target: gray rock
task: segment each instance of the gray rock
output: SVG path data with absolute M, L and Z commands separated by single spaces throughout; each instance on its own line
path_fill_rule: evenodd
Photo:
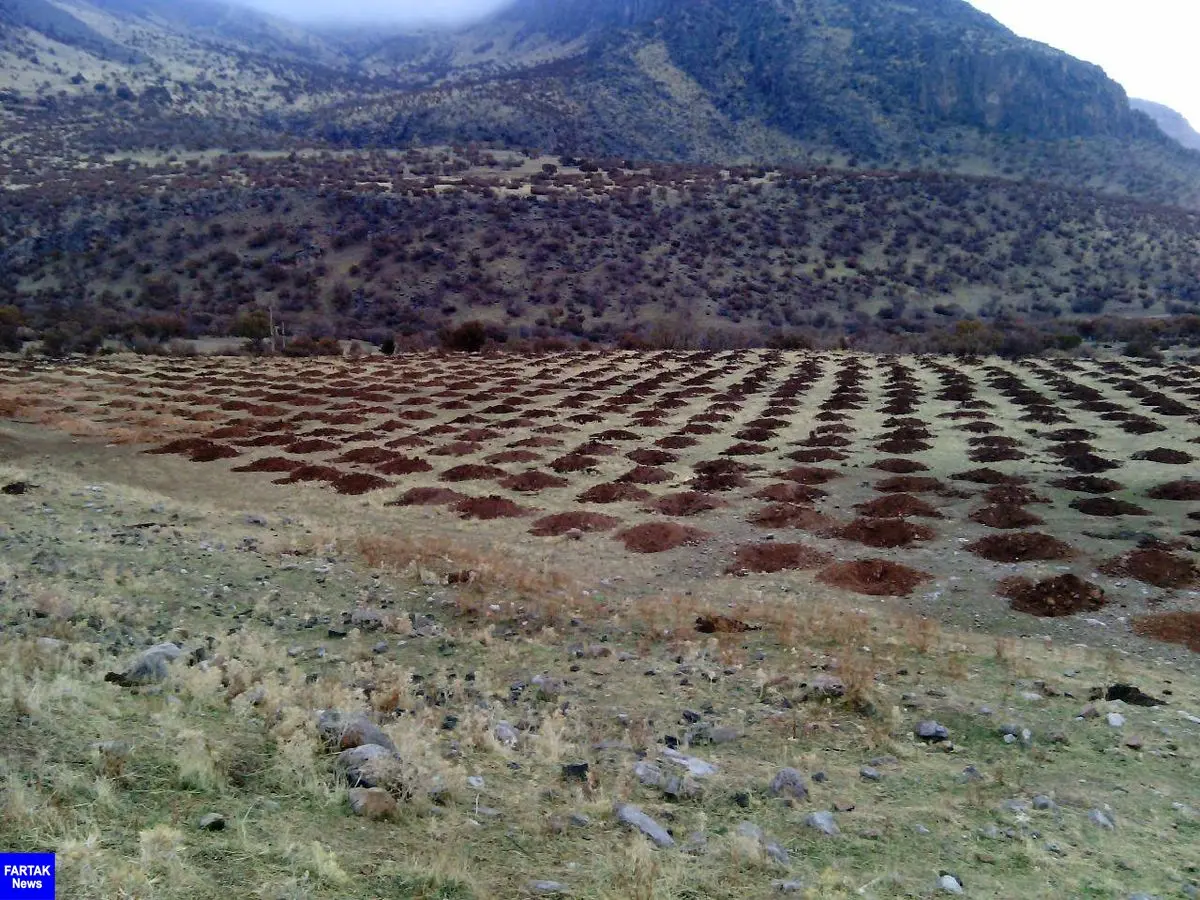
M 621 823 L 640 832 L 660 848 L 670 848 L 675 846 L 675 841 L 665 829 L 636 806 L 632 804 L 623 804 L 616 809 L 617 818 Z
M 685 853 L 695 856 L 703 855 L 707 851 L 708 845 L 708 837 L 706 833 L 702 831 L 693 831 L 688 837 L 683 848 Z
M 805 694 L 805 700 L 834 699 L 844 697 L 846 690 L 845 683 L 835 676 L 823 673 L 814 677 L 809 684 Z
M 736 834 L 759 844 L 768 858 L 782 865 L 786 866 L 790 864 L 790 860 L 787 850 L 776 841 L 766 835 L 760 827 L 754 823 L 747 821 L 743 821 L 736 828 Z
M 219 831 L 224 830 L 226 823 L 226 819 L 223 814 L 214 812 L 203 814 L 197 822 L 197 827 L 199 830 L 212 831 Z
M 876 768 L 869 766 L 865 766 L 860 769 L 860 776 L 865 780 L 875 782 L 881 781 L 883 778 L 883 774 Z
M 1093 809 L 1088 813 L 1088 818 L 1091 823 L 1106 830 L 1114 830 L 1115 824 L 1108 814 L 1098 809 Z
M 926 826 L 922 824 L 918 823 L 913 826 L 913 831 L 918 834 L 923 835 L 928 835 L 932 833 L 930 829 Z
M 335 770 L 353 787 L 379 787 L 398 776 L 399 758 L 391 749 L 375 744 L 366 744 L 344 750 L 338 754 L 335 760 Z
M 1029 803 L 1022 799 L 1010 799 L 1002 802 L 1002 809 L 1011 813 L 1025 813 L 1029 808 Z
M 1041 794 L 1033 797 L 1033 809 L 1041 811 L 1053 811 L 1056 807 L 1054 800 L 1047 795 Z
M 660 787 L 664 781 L 664 775 L 661 769 L 655 764 L 647 760 L 640 760 L 635 764 L 634 771 L 635 776 L 643 786 L 650 787 Z
M 840 834 L 840 830 L 831 812 L 825 811 L 812 812 L 804 818 L 804 824 L 808 827 L 818 831 L 828 836 L 836 836 Z
M 1120 728 L 1124 726 L 1126 721 L 1124 716 L 1116 712 L 1109 712 L 1106 717 L 1107 724 L 1111 727 L 1116 728 Z
M 529 887 L 533 893 L 543 895 L 564 895 L 568 893 L 568 888 L 563 884 L 555 881 L 545 880 L 537 880 L 530 882 Z
M 920 739 L 927 742 L 934 743 L 941 742 L 949 739 L 949 730 L 935 721 L 929 720 L 919 722 L 914 731 L 915 736 Z
M 379 610 L 371 608 L 357 608 L 350 613 L 349 624 L 362 631 L 368 632 L 380 629 L 384 623 L 383 613 Z
M 109 672 L 105 677 L 105 681 L 127 687 L 157 683 L 166 679 L 169 671 L 169 664 L 180 656 L 182 652 L 180 647 L 170 642 L 164 642 L 151 647 L 141 652 L 123 673 Z
M 943 874 L 940 878 L 938 884 L 939 888 L 944 892 L 952 894 L 960 895 L 964 894 L 964 888 L 960 881 L 954 876 L 950 874 Z
M 571 825 L 578 828 L 585 828 L 591 826 L 591 820 L 589 816 L 583 813 L 578 812 L 574 812 L 569 816 L 568 820 Z
M 661 786 L 664 796 L 673 800 L 697 798 L 703 795 L 703 789 L 699 782 L 690 776 L 671 775 L 665 778 Z
M 493 729 L 493 736 L 495 740 L 503 746 L 511 749 L 516 747 L 519 741 L 519 735 L 517 731 L 510 723 L 501 721 Z
M 688 756 L 668 747 L 662 751 L 662 756 L 669 762 L 687 769 L 688 773 L 697 778 L 702 778 L 714 775 L 717 771 L 717 767 L 711 763 L 693 756 Z
M 770 793 L 775 796 L 782 796 L 792 800 L 807 800 L 809 795 L 808 789 L 803 775 L 796 769 L 788 767 L 779 771 L 773 778 L 769 786 Z
M 978 783 L 984 781 L 984 776 L 975 765 L 968 765 L 963 770 L 958 779 L 960 783 Z
M 485 779 L 481 776 L 473 775 L 466 778 L 467 785 L 476 790 L 483 790 L 485 786 Z
M 349 713 L 338 710 L 322 710 L 317 716 L 317 729 L 327 746 L 344 750 L 371 744 L 381 746 L 395 753 L 396 747 L 390 737 L 364 713 L 359 712 Z
M 792 893 L 801 893 L 805 888 L 804 883 L 800 881 L 791 879 L 786 880 L 780 879 L 772 880 L 772 887 L 776 892 L 785 894 Z

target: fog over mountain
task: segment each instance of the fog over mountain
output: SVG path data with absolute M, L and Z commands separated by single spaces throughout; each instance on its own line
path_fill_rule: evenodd
M 350 3 L 335 3 L 328 0 L 233 0 L 263 11 L 298 21 L 326 24 L 364 23 L 371 22 L 407 24 L 418 23 L 436 23 L 457 24 L 486 15 L 505 5 L 505 0 L 437 0 L 433 2 L 418 0 L 356 0 Z

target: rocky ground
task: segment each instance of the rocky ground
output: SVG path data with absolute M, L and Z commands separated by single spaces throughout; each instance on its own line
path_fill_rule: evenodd
M 63 897 L 451 897 L 742 898 L 788 894 L 813 897 L 1196 897 L 1199 882 L 1200 687 L 1193 656 L 1148 652 L 1136 641 L 1106 651 L 1055 635 L 1034 639 L 943 626 L 911 609 L 740 578 L 741 591 L 660 593 L 558 573 L 552 563 L 437 534 L 414 518 L 411 532 L 380 533 L 360 501 L 259 489 L 247 481 L 177 477 L 204 467 L 118 448 L 6 426 L 0 455 L 0 500 L 0 723 L 5 731 L 0 847 L 58 851 Z

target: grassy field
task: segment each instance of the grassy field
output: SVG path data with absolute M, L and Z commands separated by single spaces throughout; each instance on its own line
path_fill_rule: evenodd
M 4 631 L 0 710 L 7 731 L 0 847 L 58 851 L 64 897 L 452 897 L 743 898 L 790 892 L 809 897 L 936 897 L 947 872 L 973 897 L 1176 897 L 1195 893 L 1200 685 L 1193 655 L 1136 637 L 1126 621 L 1137 582 L 1095 575 L 1114 603 L 1094 615 L 1107 624 L 992 614 L 994 582 L 960 564 L 962 611 L 932 608 L 925 594 L 878 599 L 827 586 L 805 571 L 719 577 L 724 551 L 710 544 L 639 556 L 600 535 L 532 541 L 510 522 L 461 521 L 437 508 L 385 507 L 386 491 L 350 497 L 307 483 L 283 489 L 261 476 L 229 473 L 236 460 L 204 464 L 16 422 L 0 431 L 0 482 L 27 487 L 2 496 L 0 599 Z M 357 816 L 319 711 L 369 715 L 398 751 L 377 773 L 384 790 Z M 164 640 L 182 648 L 161 679 L 126 687 L 104 678 Z M 675 846 L 660 848 L 619 819 L 622 805 L 633 803 L 669 831 Z M 1091 696 L 1120 682 L 1167 703 L 1149 708 Z M 802 773 L 804 797 L 775 796 L 769 786 L 784 766 Z M 1195 609 L 1194 590 L 1152 591 L 1151 608 Z M 43 371 L 36 381 L 70 407 L 70 387 Z M 947 740 L 923 741 L 914 730 L 928 720 L 946 727 Z M 817 812 L 832 812 L 836 836 L 805 824 Z M 854 545 L 801 534 L 844 559 Z M 94 370 L 86 375 L 92 392 L 115 399 Z M 198 827 L 209 812 L 223 817 L 220 831 Z M 929 565 L 938 589 L 956 576 Z M 935 451 L 918 454 L 943 474 Z

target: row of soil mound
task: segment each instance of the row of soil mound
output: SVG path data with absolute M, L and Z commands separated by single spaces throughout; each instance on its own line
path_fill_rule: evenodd
M 1001 596 L 1008 598 L 1012 609 L 1040 617 L 1059 617 L 1085 612 L 1095 612 L 1104 607 L 1107 601 L 1103 589 L 1070 573 L 1035 582 L 1027 578 L 1017 577 L 1005 579 L 999 583 L 997 591 Z

